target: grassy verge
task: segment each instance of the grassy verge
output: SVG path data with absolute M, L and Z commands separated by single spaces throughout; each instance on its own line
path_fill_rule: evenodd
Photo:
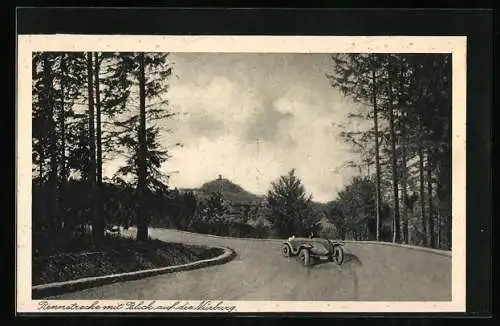
M 33 280 L 31 284 L 35 285 L 74 280 L 86 277 L 92 277 L 150 269 L 158 268 L 189 263 L 218 256 L 223 253 L 221 249 L 152 240 L 142 243 L 137 242 L 133 239 L 116 236 L 106 236 L 103 242 L 98 245 L 92 243 L 89 236 L 66 240 L 64 247 L 60 246 L 49 251 L 37 252 L 33 258 Z

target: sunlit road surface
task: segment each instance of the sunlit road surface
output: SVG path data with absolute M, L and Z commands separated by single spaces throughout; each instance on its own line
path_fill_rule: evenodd
M 251 300 L 308 301 L 451 301 L 451 257 L 423 251 L 386 245 L 359 243 L 346 243 L 344 263 L 340 266 L 332 262 L 321 263 L 309 268 L 302 266 L 296 257 L 286 258 L 281 255 L 281 240 L 257 240 L 233 238 L 220 238 L 167 229 L 150 229 L 150 236 L 165 241 L 229 247 L 236 251 L 237 256 L 229 263 L 199 269 L 155 276 L 142 279 L 111 284 L 51 297 L 49 299 L 110 300 Z

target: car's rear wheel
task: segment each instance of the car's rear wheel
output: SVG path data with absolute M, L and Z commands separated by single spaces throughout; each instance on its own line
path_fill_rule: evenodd
M 340 245 L 336 245 L 334 249 L 334 255 L 333 257 L 335 261 L 338 265 L 341 265 L 343 263 L 344 257 L 344 253 L 343 249 Z
M 287 244 L 283 244 L 282 249 L 283 250 L 281 250 L 284 257 L 290 257 L 290 253 L 291 251 L 290 246 Z
M 311 262 L 311 258 L 310 255 L 309 250 L 304 248 L 305 249 L 301 249 L 299 253 L 299 258 L 302 264 L 307 267 L 310 266 Z

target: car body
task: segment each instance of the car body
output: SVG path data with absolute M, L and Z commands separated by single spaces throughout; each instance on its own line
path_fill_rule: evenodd
M 344 253 L 343 250 L 344 242 L 342 241 L 332 240 L 319 237 L 296 237 L 292 236 L 282 243 L 282 252 L 283 256 L 288 257 L 298 256 L 299 258 L 305 266 L 311 266 L 315 260 L 325 258 L 331 261 L 335 261 L 340 266 L 343 262 Z

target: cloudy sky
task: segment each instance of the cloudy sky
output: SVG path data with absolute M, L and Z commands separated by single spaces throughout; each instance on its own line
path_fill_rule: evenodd
M 325 74 L 332 70 L 330 58 L 324 54 L 228 54 L 206 53 L 176 53 L 171 55 L 175 73 L 170 82 L 169 98 L 171 109 L 179 114 L 167 123 L 172 132 L 162 139 L 166 146 L 182 141 L 184 147 L 171 149 L 172 158 L 164 165 L 165 172 L 172 173 L 170 187 L 198 187 L 207 181 L 215 179 L 220 174 L 255 194 L 265 194 L 273 181 L 294 167 L 315 201 L 323 202 L 334 199 L 337 193 L 348 181 L 353 171 L 343 170 L 338 174 L 334 170 L 351 157 L 347 147 L 338 136 L 339 130 L 335 125 L 345 121 L 346 114 L 353 108 L 353 104 L 330 86 Z

